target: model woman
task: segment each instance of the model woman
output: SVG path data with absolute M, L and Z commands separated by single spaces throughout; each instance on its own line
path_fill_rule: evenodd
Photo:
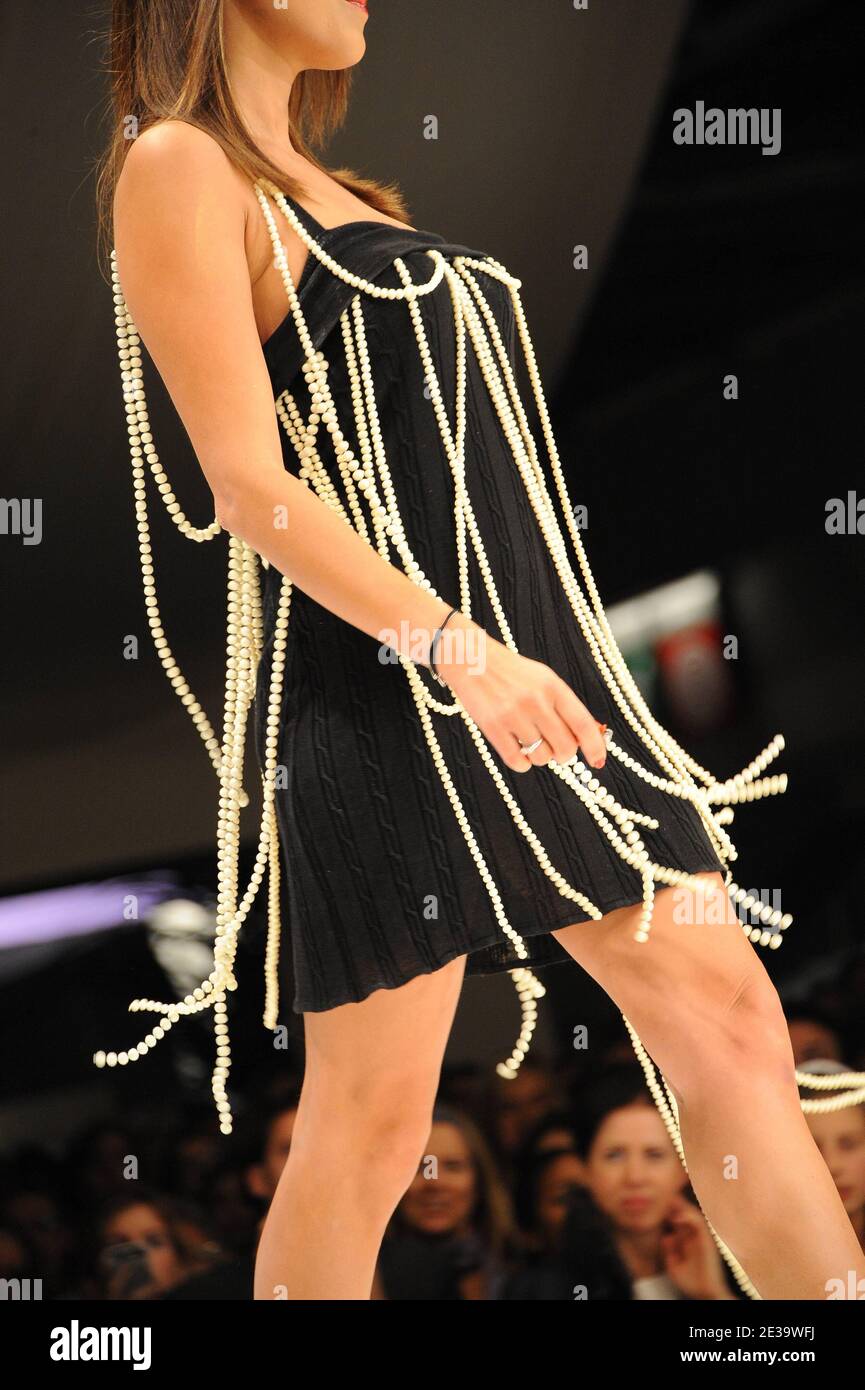
M 162 663 L 200 731 L 220 778 L 219 907 L 214 972 L 180 1003 L 132 1002 L 159 1020 L 129 1052 L 96 1054 L 99 1066 L 139 1060 L 181 1016 L 212 1007 L 218 1044 L 213 1090 L 223 1130 L 229 1131 L 227 1008 L 237 934 L 269 866 L 266 1025 L 275 1029 L 280 865 L 285 875 L 297 1010 L 305 1018 L 306 1072 L 292 1145 L 257 1251 L 256 1298 L 368 1299 L 382 1232 L 421 1160 L 463 974 L 510 970 L 523 1009 L 520 1036 L 501 1073 L 512 1077 L 528 1048 L 541 989 L 532 967 L 573 957 L 622 1009 L 653 1094 L 724 1255 L 751 1297 L 825 1299 L 828 1280 L 865 1274 L 860 1247 L 802 1112 L 783 1010 L 752 942 L 777 946 L 790 919 L 761 908 L 763 926 L 743 931 L 730 897 L 751 906 L 729 872 L 731 803 L 784 789 L 784 779 L 759 775 L 783 745 L 779 737 L 735 780 L 720 785 L 678 746 L 647 709 L 614 643 L 572 518 L 514 277 L 491 256 L 412 226 L 396 189 L 323 167 L 309 147 L 343 117 L 351 68 L 364 56 L 368 13 L 359 0 L 117 0 L 112 40 L 116 134 L 99 187 L 112 220 L 115 301 L 148 619 Z M 220 741 L 184 679 L 160 624 L 144 487 L 150 474 L 179 529 L 197 542 L 228 532 L 229 594 L 225 725 Z M 214 498 L 215 522 L 196 529 L 176 502 L 150 436 L 143 386 L 141 340 L 170 391 Z M 245 892 L 237 886 L 244 734 L 252 699 L 265 809 L 254 873 Z M 513 380 L 518 348 L 527 365 L 544 433 L 535 441 Z

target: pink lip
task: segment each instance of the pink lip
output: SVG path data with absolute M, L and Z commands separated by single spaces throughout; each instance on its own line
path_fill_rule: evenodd
M 354 5 L 359 8 L 361 8 L 367 14 L 367 7 L 366 0 L 347 0 L 347 3 Z
M 621 1204 L 624 1209 L 631 1210 L 642 1210 L 649 1206 L 651 1199 L 647 1198 L 633 1198 L 623 1199 Z

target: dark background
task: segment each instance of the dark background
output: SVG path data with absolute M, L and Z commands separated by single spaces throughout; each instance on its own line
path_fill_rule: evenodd
M 865 737 L 863 647 L 863 535 L 826 535 L 826 500 L 865 486 L 862 464 L 862 233 L 861 6 L 804 0 L 624 0 L 576 12 L 569 4 L 443 0 L 429 7 L 374 0 L 348 120 L 324 158 L 402 184 L 414 224 L 491 251 L 519 277 L 572 500 L 589 507 L 588 556 L 607 604 L 703 567 L 723 577 L 724 631 L 739 638 L 735 717 L 688 748 L 721 778 L 737 771 L 781 730 L 789 793 L 739 810 L 732 828 L 741 883 L 781 893 L 795 920 L 782 951 L 760 954 L 791 997 L 849 958 L 863 939 Z M 4 596 L 0 888 L 6 894 L 125 872 L 174 869 L 191 889 L 213 889 L 217 783 L 201 742 L 158 665 L 144 618 L 110 289 L 96 268 L 92 164 L 104 137 L 103 10 L 56 2 L 4 13 L 1 66 L 6 173 L 3 373 L 4 495 L 43 498 L 43 543 L 0 535 Z M 8 1098 L 36 1085 L 106 1086 L 88 1063 L 92 1046 L 127 1046 L 126 998 L 161 988 L 138 927 L 80 943 L 53 966 L 18 972 L 23 959 L 7 952 L 3 1015 L 23 1050 L 2 1081 Z M 162 621 L 181 667 L 218 728 L 222 718 L 225 541 L 192 547 L 151 509 Z M 782 148 L 774 157 L 748 146 L 681 147 L 672 142 L 672 111 L 702 99 L 708 106 L 781 107 Z M 146 386 L 157 446 L 187 515 L 205 525 L 213 507 L 179 422 L 150 363 Z M 563 1032 L 593 1009 L 592 981 L 563 965 L 546 977 Z M 515 1029 L 509 982 L 470 981 L 473 1015 L 509 1043 Z M 257 1022 L 263 930 L 256 919 L 244 931 L 241 1017 Z M 124 1087 L 153 1085 L 171 1055 L 171 1042 L 121 1078 Z M 126 635 L 140 637 L 141 660 L 122 659 Z M 739 400 L 722 399 L 726 374 L 738 375 Z M 588 270 L 572 268 L 574 245 L 588 246 Z M 439 139 L 422 138 L 429 113 L 439 118 Z M 260 1029 L 239 1062 L 268 1044 Z

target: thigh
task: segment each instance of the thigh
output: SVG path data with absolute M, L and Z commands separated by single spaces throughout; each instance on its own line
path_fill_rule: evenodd
M 400 987 L 377 989 L 363 1001 L 303 1015 L 306 1050 L 303 1103 L 307 1111 L 319 1105 L 331 1111 L 335 1103 L 358 1102 L 369 1112 L 380 1106 L 386 1110 L 398 1100 L 402 1116 L 431 1113 L 439 1085 L 441 1068 L 463 981 L 466 959 L 463 954 L 432 973 L 417 976 Z
M 635 942 L 640 906 L 617 909 L 598 921 L 576 923 L 553 932 L 560 944 L 597 981 L 632 1025 L 655 1062 L 670 1076 L 687 1077 L 689 1060 L 704 1069 L 713 1050 L 719 1065 L 729 1065 L 730 1049 L 745 1056 L 764 1045 L 777 1048 L 781 1062 L 786 1063 L 785 1041 L 789 1039 L 779 998 L 758 953 L 746 935 L 718 872 L 696 875 L 706 883 L 702 908 L 694 889 L 666 886 L 656 893 L 648 942 Z

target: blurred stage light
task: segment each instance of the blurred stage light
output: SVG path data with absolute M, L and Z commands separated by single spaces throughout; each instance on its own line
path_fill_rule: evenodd
M 721 626 L 721 588 L 719 576 L 714 571 L 702 570 L 608 608 L 607 613 L 615 638 L 644 696 L 651 705 L 662 694 L 678 726 L 699 734 L 723 724 L 733 706 L 734 686 L 729 663 L 736 655 L 735 643 L 726 645 Z

